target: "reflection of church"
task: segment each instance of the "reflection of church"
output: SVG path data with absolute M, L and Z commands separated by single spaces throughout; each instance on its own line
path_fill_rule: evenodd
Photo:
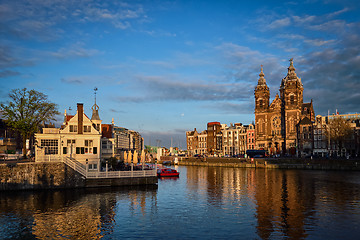
M 270 103 L 270 91 L 267 85 L 264 76 L 263 69 L 261 66 L 261 71 L 257 86 L 255 88 L 255 109 L 256 139 L 257 149 L 264 149 L 269 151 L 269 154 L 275 154 L 286 153 L 292 155 L 296 154 L 297 125 L 302 120 L 307 118 L 311 121 L 314 121 L 314 112 L 312 102 L 308 103 L 303 103 L 303 85 L 300 78 L 296 74 L 292 58 L 285 78 L 283 78 L 280 87 L 280 97 L 277 93 L 275 99 Z

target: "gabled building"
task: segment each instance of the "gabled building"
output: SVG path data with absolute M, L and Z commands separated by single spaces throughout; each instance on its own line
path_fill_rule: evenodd
M 222 153 L 222 141 L 221 126 L 220 122 L 209 122 L 207 125 L 207 150 L 208 154 L 213 155 L 218 155 Z
M 326 157 L 328 154 L 328 143 L 327 128 L 326 117 L 325 117 L 318 115 L 313 125 L 314 144 L 313 147 L 313 154 L 316 156 L 322 157 Z
M 313 151 L 314 145 L 313 147 L 314 139 L 314 134 L 313 136 L 314 128 L 314 124 L 308 117 L 304 117 L 297 125 L 297 131 L 298 137 L 297 135 L 298 143 L 298 147 L 297 145 L 298 151 L 298 156 L 302 156 L 301 157 L 313 155 Z
M 187 146 L 188 156 L 193 156 L 197 154 L 199 154 L 198 147 L 198 133 L 196 129 L 195 127 L 193 131 L 188 131 L 186 132 L 186 136 Z
M 242 154 L 243 156 L 246 152 L 247 148 L 247 129 L 240 123 L 233 124 L 231 124 L 222 129 L 222 149 L 223 147 L 222 153 L 226 156 L 230 156 Z
M 34 134 L 36 143 L 35 150 L 35 161 L 49 161 L 62 159 L 64 157 L 72 158 L 84 164 L 88 161 L 89 165 L 89 169 L 97 169 L 101 155 L 101 132 L 96 128 L 101 129 L 101 120 L 97 119 L 94 121 L 90 119 L 85 115 L 82 103 L 77 103 L 77 112 L 74 116 L 70 115 L 64 114 L 64 122 L 61 128 L 43 128 L 41 133 Z M 97 110 L 93 110 L 93 115 L 96 114 Z

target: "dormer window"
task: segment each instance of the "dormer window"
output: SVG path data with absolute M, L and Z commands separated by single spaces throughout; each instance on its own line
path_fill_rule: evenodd
M 70 125 L 70 132 L 77 132 L 78 131 L 77 126 L 78 125 Z
M 91 132 L 91 126 L 84 126 L 84 132 Z

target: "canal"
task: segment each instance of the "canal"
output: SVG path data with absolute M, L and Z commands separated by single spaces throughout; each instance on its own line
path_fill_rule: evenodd
M 55 191 L 21 192 L 0 192 L 0 239 L 118 239 L 122 238 L 171 239 L 306 239 L 356 239 L 360 234 L 360 172 L 342 171 L 323 171 L 209 167 L 179 166 L 180 178 L 159 179 L 158 186 L 82 189 Z

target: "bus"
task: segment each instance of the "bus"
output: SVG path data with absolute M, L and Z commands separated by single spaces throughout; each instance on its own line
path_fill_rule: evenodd
M 246 153 L 249 158 L 261 158 L 268 157 L 268 151 L 266 150 L 247 150 Z

